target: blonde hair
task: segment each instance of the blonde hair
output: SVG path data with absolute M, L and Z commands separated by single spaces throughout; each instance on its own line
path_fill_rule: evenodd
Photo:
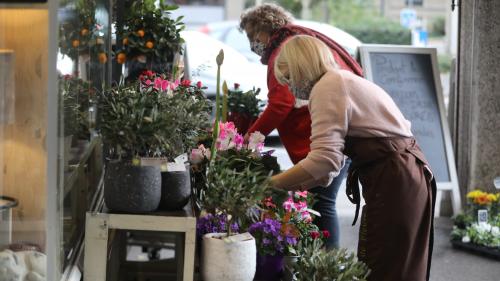
M 276 78 L 280 84 L 288 84 L 297 85 L 304 81 L 317 81 L 326 71 L 338 68 L 331 51 L 325 43 L 318 39 L 307 35 L 297 35 L 284 43 L 275 61 L 274 67 L 274 71 Z

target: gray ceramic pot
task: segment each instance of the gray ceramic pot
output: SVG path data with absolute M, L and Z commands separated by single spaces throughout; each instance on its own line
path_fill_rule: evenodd
M 180 210 L 188 203 L 191 196 L 191 187 L 190 170 L 190 166 L 186 163 L 186 171 L 178 172 L 162 172 L 161 177 L 162 181 L 161 182 L 162 187 L 160 207 L 161 210 L 167 210 L 171 211 L 176 210 Z
M 146 166 L 134 166 L 126 164 L 122 162 L 114 163 L 109 162 L 106 166 L 105 180 L 104 185 L 104 199 L 107 207 L 112 211 L 132 213 L 143 213 L 155 211 L 158 208 L 161 196 L 161 174 L 160 167 Z

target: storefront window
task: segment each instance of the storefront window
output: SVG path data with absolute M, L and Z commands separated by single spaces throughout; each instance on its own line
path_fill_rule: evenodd
M 48 52 L 49 12 L 45 4 L 22 4 L 12 3 L 6 4 L 0 1 L 0 254 L 3 260 L 34 259 L 43 267 L 45 263 L 47 218 L 46 198 L 46 181 L 47 157 L 46 148 L 47 126 Z M 14 264 L 6 264 L 0 271 L 0 280 L 13 280 L 8 274 Z M 44 276 L 45 268 L 34 268 L 29 264 L 25 264 L 25 270 Z M 19 255 L 18 251 L 28 251 L 29 258 Z
M 61 231 L 62 235 L 61 264 L 64 268 L 78 259 L 85 230 L 85 218 L 86 212 L 98 208 L 100 186 L 102 171 L 102 149 L 100 139 L 95 135 L 96 119 L 96 101 L 97 93 L 109 85 L 109 64 L 111 60 L 110 47 L 109 3 L 102 0 L 93 0 L 87 1 L 74 0 L 70 1 L 61 1 L 58 12 L 59 24 L 58 59 L 57 64 L 59 88 L 60 113 L 59 118 L 60 159 L 59 172 L 61 179 L 59 183 L 59 204 L 61 208 Z

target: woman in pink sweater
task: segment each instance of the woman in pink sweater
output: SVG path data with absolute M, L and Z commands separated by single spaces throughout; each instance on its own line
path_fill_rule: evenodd
M 311 151 L 306 158 L 284 173 L 273 176 L 272 182 L 275 187 L 293 190 L 319 185 L 326 186 L 342 167 L 346 155 L 352 160 L 347 183 L 348 198 L 357 205 L 355 222 L 359 211 L 360 194 L 358 180 L 362 184 L 365 203 L 363 208 L 358 247 L 358 256 L 372 271 L 368 280 L 387 281 L 428 280 L 429 276 L 433 239 L 433 221 L 435 190 L 435 181 L 425 158 L 413 137 L 410 121 L 406 120 L 390 96 L 380 87 L 348 71 L 338 69 L 326 45 L 313 37 L 300 35 L 290 39 L 282 48 L 275 62 L 275 74 L 278 81 L 289 86 L 295 93 L 297 88 L 310 89 L 309 96 L 300 98 L 308 100 L 311 117 Z

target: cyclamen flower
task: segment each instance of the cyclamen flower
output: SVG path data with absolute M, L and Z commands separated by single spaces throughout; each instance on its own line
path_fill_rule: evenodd
M 264 145 L 265 136 L 259 132 L 257 131 L 255 132 L 253 132 L 249 137 L 248 144 L 247 148 L 251 150 L 255 150 L 258 152 L 259 152 L 263 149 Z
M 192 149 L 191 153 L 190 158 L 192 164 L 198 164 L 202 162 L 205 158 L 210 158 L 210 151 L 206 149 L 203 145 L 201 145 L 196 149 Z
M 191 81 L 189 80 L 183 80 L 181 83 L 181 85 L 185 87 L 189 87 L 191 85 Z
M 179 86 L 180 82 L 179 80 L 175 80 L 174 82 L 169 84 L 170 88 L 170 90 L 174 90 Z
M 296 191 L 295 194 L 296 196 L 300 198 L 300 197 L 305 198 L 307 198 L 308 194 L 308 192 L 306 191 Z
M 154 88 L 158 90 L 165 91 L 168 89 L 169 84 L 168 80 L 165 80 L 161 78 L 157 77 L 154 81 Z
M 202 88 L 202 82 L 200 81 L 198 81 L 196 85 L 198 89 L 199 88 Z
M 310 235 L 312 239 L 316 239 L 320 237 L 320 233 L 316 231 L 312 231 L 311 230 Z
M 326 238 L 326 239 L 330 237 L 330 235 L 329 231 L 325 230 L 323 230 L 322 233 L 323 237 Z
M 238 134 L 236 134 L 234 140 L 236 147 L 237 150 L 239 150 L 243 147 L 244 141 L 244 137 L 242 135 Z

